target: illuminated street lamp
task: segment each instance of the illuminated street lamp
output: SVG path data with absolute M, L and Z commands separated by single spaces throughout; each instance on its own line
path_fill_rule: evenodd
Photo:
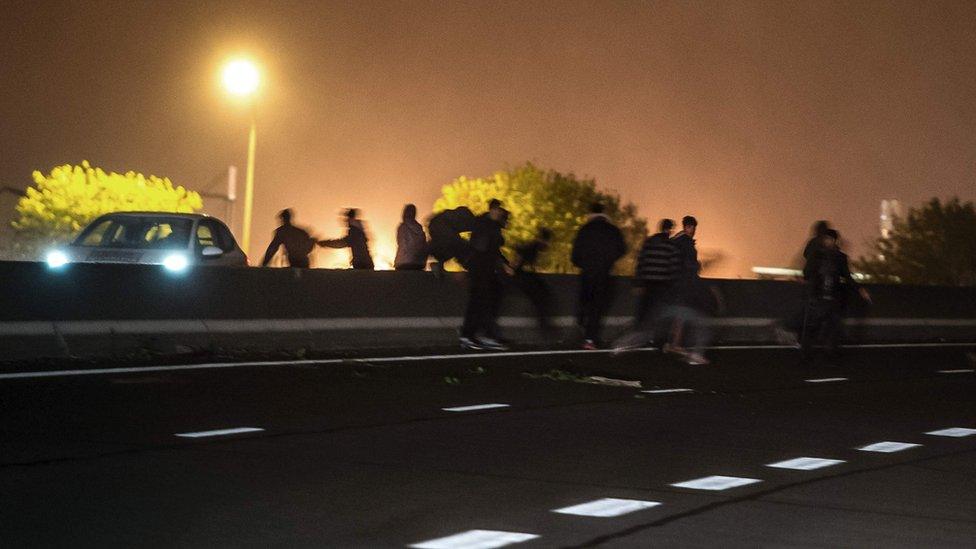
M 249 99 L 251 112 L 246 175 L 242 235 L 241 245 L 244 253 L 248 254 L 249 249 L 253 202 L 253 190 L 254 168 L 256 141 L 256 121 L 253 97 L 260 84 L 260 72 L 254 63 L 245 59 L 239 59 L 229 62 L 223 69 L 222 78 L 223 84 L 228 93 L 240 97 Z

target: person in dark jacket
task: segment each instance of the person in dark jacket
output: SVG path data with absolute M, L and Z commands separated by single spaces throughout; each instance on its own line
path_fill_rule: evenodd
M 346 236 L 342 238 L 322 240 L 317 243 L 321 246 L 332 248 L 350 248 L 352 257 L 352 268 L 358 270 L 374 270 L 374 265 L 368 247 L 368 240 L 362 223 L 358 218 L 358 210 L 353 207 L 345 211 L 345 217 L 348 229 Z
M 397 249 L 394 264 L 395 270 L 425 270 L 428 254 L 428 246 L 425 232 L 423 228 L 416 220 L 417 210 L 415 204 L 408 204 L 403 208 L 402 221 L 397 230 Z
M 834 229 L 826 229 L 821 240 L 821 245 L 813 252 L 804 270 L 804 276 L 807 281 L 807 301 L 804 314 L 804 323 L 800 340 L 803 363 L 809 363 L 813 358 L 813 346 L 820 342 L 826 349 L 827 359 L 832 360 L 837 359 L 840 329 L 848 291 L 857 291 L 862 299 L 870 303 L 870 294 L 854 280 L 850 272 L 848 256 L 840 250 L 838 245 L 839 235 Z
M 282 224 L 275 230 L 273 238 L 264 255 L 261 266 L 267 266 L 280 247 L 284 246 L 286 256 L 289 266 L 296 268 L 306 268 L 310 267 L 309 256 L 314 247 L 314 241 L 307 231 L 292 224 L 293 214 L 292 209 L 283 209 L 278 216 Z
M 820 220 L 815 223 L 812 229 L 812 235 L 810 239 L 804 247 L 803 256 L 804 261 L 809 262 L 816 252 L 823 248 L 823 238 L 831 228 L 828 221 L 824 220 Z
M 457 208 L 440 212 L 433 216 L 428 223 L 428 231 L 430 236 L 429 251 L 436 261 L 432 266 L 432 270 L 439 275 L 443 273 L 445 262 L 455 258 L 465 269 L 471 254 L 470 242 L 461 237 L 462 233 L 471 232 L 477 219 L 469 208 L 463 206 Z
M 701 268 L 695 241 L 698 223 L 695 217 L 689 215 L 682 218 L 682 230 L 671 239 L 677 253 L 676 270 L 673 285 L 673 298 L 667 309 L 666 316 L 673 319 L 669 344 L 664 345 L 665 352 L 673 352 L 681 356 L 688 364 L 701 365 L 709 363 L 704 354 L 704 349 L 710 339 L 710 332 L 706 323 L 702 322 L 703 315 L 708 314 L 719 308 L 718 295 L 716 290 L 705 285 L 700 276 Z M 684 350 L 683 343 L 688 327 L 692 328 L 693 346 L 691 352 Z
M 628 250 L 621 230 L 613 224 L 605 213 L 605 207 L 599 203 L 594 203 L 590 208 L 589 219 L 579 230 L 573 242 L 571 255 L 572 263 L 581 270 L 579 296 L 579 311 L 578 320 L 584 332 L 584 349 L 596 349 L 600 343 L 600 336 L 602 317 L 612 300 L 613 282 L 611 271 L 614 265 Z
M 807 309 L 805 308 L 783 319 L 775 321 L 772 325 L 775 337 L 779 343 L 794 347 L 800 347 L 799 339 L 803 331 Z M 803 275 L 804 297 L 808 291 L 808 268 L 812 260 L 823 248 L 824 237 L 830 229 L 829 221 L 821 220 L 815 223 L 812 228 L 812 235 L 804 247 L 802 254 L 804 264 L 802 268 Z
M 463 349 L 474 349 L 503 350 L 507 347 L 497 339 L 497 330 L 496 317 L 499 309 L 502 287 L 499 277 L 502 272 L 511 273 L 511 269 L 508 265 L 501 251 L 504 241 L 502 233 L 508 214 L 497 200 L 493 200 L 487 213 L 480 216 L 475 220 L 470 241 L 471 253 L 468 263 L 469 298 L 461 332 L 460 343 Z
M 552 231 L 543 227 L 538 230 L 535 239 L 515 247 L 516 258 L 513 266 L 514 272 L 513 280 L 515 284 L 531 301 L 537 313 L 540 328 L 545 332 L 549 332 L 552 328 L 549 322 L 551 310 L 552 294 L 551 290 L 542 277 L 534 271 L 540 256 L 548 250 L 552 239 Z

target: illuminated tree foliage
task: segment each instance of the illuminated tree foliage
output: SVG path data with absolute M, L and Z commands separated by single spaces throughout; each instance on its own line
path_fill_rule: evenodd
M 198 193 L 174 185 L 169 179 L 129 172 L 123 174 L 106 172 L 83 161 L 81 165 L 66 165 L 55 167 L 47 176 L 38 171 L 33 172 L 34 186 L 27 188 L 25 196 L 19 200 L 15 208 L 20 217 L 12 223 L 16 233 L 16 246 L 18 251 L 27 253 L 52 244 L 67 242 L 97 216 L 116 211 L 132 211 L 193 212 L 202 207 L 202 199 Z
M 629 203 L 624 205 L 617 194 L 598 191 L 594 179 L 577 179 L 575 175 L 543 170 L 529 163 L 506 171 L 499 171 L 487 178 L 474 178 L 460 177 L 442 188 L 442 195 L 433 206 L 434 213 L 466 205 L 476 214 L 485 213 L 489 199 L 498 198 L 511 213 L 509 224 L 505 231 L 506 247 L 504 251 L 511 259 L 514 246 L 533 238 L 539 228 L 546 227 L 554 232 L 551 249 L 539 259 L 539 271 L 559 273 L 573 272 L 570 256 L 571 244 L 577 230 L 586 221 L 588 208 L 596 200 L 605 205 L 609 216 L 622 230 L 631 252 L 617 264 L 616 273 L 632 274 L 634 253 L 639 247 L 648 230 L 646 220 L 638 216 L 636 207 Z
M 859 259 L 855 264 L 858 269 L 879 282 L 955 286 L 967 286 L 976 285 L 976 208 L 972 202 L 961 203 L 957 197 L 943 203 L 936 197 L 922 206 L 910 209 L 907 216 L 895 219 L 893 230 L 889 238 L 879 238 L 872 244 L 872 253 Z

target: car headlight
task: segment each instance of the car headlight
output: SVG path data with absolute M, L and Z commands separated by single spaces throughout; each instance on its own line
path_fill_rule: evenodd
M 46 256 L 46 262 L 48 266 L 53 269 L 58 269 L 69 263 L 69 258 L 62 250 L 51 250 Z
M 189 262 L 186 256 L 182 254 L 172 254 L 165 257 L 162 264 L 165 269 L 171 272 L 181 272 L 187 269 Z

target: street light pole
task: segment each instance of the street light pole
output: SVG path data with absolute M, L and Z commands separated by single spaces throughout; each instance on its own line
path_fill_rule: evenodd
M 252 106 L 251 120 L 248 144 L 248 153 L 245 183 L 244 207 L 242 229 L 242 248 L 246 256 L 249 252 L 251 226 L 253 205 L 254 173 L 256 141 L 256 119 Z
M 223 82 L 226 89 L 232 94 L 243 98 L 247 98 L 250 103 L 250 126 L 248 144 L 248 154 L 245 181 L 245 187 L 244 208 L 242 224 L 242 249 L 246 255 L 249 251 L 253 204 L 255 151 L 256 147 L 256 116 L 255 95 L 260 83 L 260 72 L 254 63 L 246 59 L 237 59 L 228 63 L 223 69 Z

